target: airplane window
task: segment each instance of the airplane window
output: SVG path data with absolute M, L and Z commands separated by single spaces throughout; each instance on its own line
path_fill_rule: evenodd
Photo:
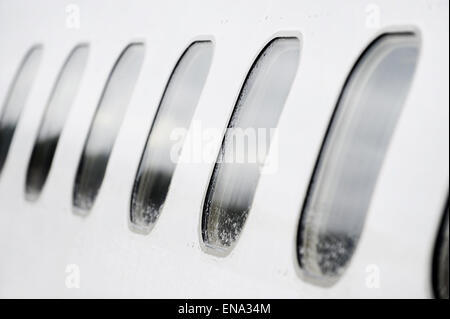
M 25 104 L 38 70 L 42 55 L 43 50 L 41 46 L 35 46 L 28 51 L 19 68 L 10 88 L 4 104 L 0 112 L 0 174 L 5 162 L 20 115 Z
M 87 60 L 88 52 L 88 45 L 81 45 L 74 48 L 67 59 L 61 70 L 49 99 L 29 163 L 26 180 L 26 197 L 30 200 L 35 200 L 39 195 L 44 185 L 48 175 L 59 138 L 69 111 L 77 92 Z
M 150 131 L 137 173 L 132 195 L 130 210 L 130 220 L 133 229 L 139 232 L 148 233 L 159 216 L 167 195 L 173 174 L 177 164 L 177 159 L 171 157 L 174 144 L 180 142 L 170 139 L 173 131 L 181 128 L 188 129 L 208 74 L 213 54 L 213 44 L 209 41 L 199 41 L 191 44 L 181 56 L 169 80 Z
M 449 299 L 449 212 L 448 201 L 447 206 L 440 228 L 438 237 L 436 243 L 434 255 L 433 268 L 433 284 L 434 294 L 436 298 L 443 299 Z
M 240 234 L 250 210 L 260 175 L 263 169 L 267 169 L 265 161 L 272 129 L 276 128 L 278 120 L 287 98 L 298 67 L 300 50 L 300 44 L 297 38 L 287 37 L 273 39 L 261 52 L 251 68 L 244 83 L 233 111 L 209 185 L 204 203 L 201 229 L 203 241 L 206 247 L 212 249 L 212 253 L 219 255 L 226 255 L 231 251 Z
M 373 191 L 394 130 L 409 91 L 418 59 L 420 42 L 418 37 L 411 33 L 396 33 L 382 35 L 374 41 L 360 57 L 347 79 L 330 122 L 310 183 L 303 207 L 298 232 L 298 254 L 299 264 L 306 278 L 329 286 L 339 279 L 351 259 L 361 234 Z
M 109 158 L 111 152 L 140 71 L 143 62 L 145 51 L 145 46 L 141 43 L 134 43 L 126 47 L 118 59 L 111 72 L 104 89 L 87 137 L 82 155 L 78 167 L 73 192 L 73 200 L 74 212 L 83 215 L 89 212 L 94 203 L 95 199 L 103 180 L 106 170 Z

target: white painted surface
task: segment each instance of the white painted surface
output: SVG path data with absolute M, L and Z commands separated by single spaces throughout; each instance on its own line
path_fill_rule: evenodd
M 7 161 L 0 177 L 0 297 L 276 297 L 301 298 L 336 297 L 431 297 L 430 272 L 432 248 L 448 190 L 449 162 L 449 82 L 448 1 L 375 0 L 371 1 L 242 1 L 49 1 L 1 0 L 0 5 L 0 99 L 2 104 L 10 82 L 24 54 L 33 44 L 40 43 L 44 46 L 42 65 L 16 131 Z M 213 164 L 182 164 L 176 170 L 163 212 L 151 233 L 145 236 L 130 231 L 127 222 L 132 185 L 149 128 L 167 80 L 179 56 L 194 39 L 214 39 L 215 51 L 210 73 L 193 120 L 207 127 L 224 129 L 246 74 L 254 59 L 267 42 L 278 34 L 300 34 L 302 44 L 299 69 L 279 123 L 280 167 L 278 174 L 261 176 L 251 212 L 237 245 L 229 256 L 222 258 L 204 253 L 200 247 L 199 223 L 203 198 Z M 422 37 L 422 50 L 414 82 L 379 177 L 361 241 L 344 277 L 331 288 L 322 288 L 303 281 L 297 273 L 295 242 L 300 209 L 326 125 L 348 73 L 363 48 L 384 30 L 418 29 Z M 73 214 L 71 205 L 73 181 L 85 138 L 106 79 L 117 57 L 126 45 L 135 40 L 146 42 L 146 55 L 142 71 L 115 144 L 103 184 L 91 214 L 83 218 Z M 46 186 L 37 203 L 26 202 L 24 194 L 25 174 L 39 122 L 58 71 L 72 48 L 81 42 L 89 42 L 91 50 L 85 75 L 60 140 Z M 80 6 L 80 29 L 66 28 L 66 6 L 72 2 Z M 80 272 L 80 288 L 66 288 L 66 269 L 68 264 L 78 264 Z M 367 266 L 376 264 L 380 271 L 380 288 L 367 288 Z M 374 3 L 380 10 L 380 27 L 367 27 L 367 8 Z

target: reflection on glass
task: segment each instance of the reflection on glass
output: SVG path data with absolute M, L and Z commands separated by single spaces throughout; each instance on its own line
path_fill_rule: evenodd
M 4 104 L 0 112 L 0 174 L 4 165 L 21 112 L 26 102 L 32 85 L 36 76 L 41 59 L 43 49 L 39 45 L 30 49 L 23 60 L 10 88 Z
M 106 84 L 92 123 L 90 129 L 79 164 L 76 177 L 73 194 L 73 203 L 76 213 L 85 214 L 89 211 L 93 204 L 104 177 L 111 152 L 136 82 L 143 62 L 145 51 L 144 45 L 140 43 L 130 45 L 123 51 L 112 70 Z
M 88 53 L 88 47 L 85 45 L 81 45 L 74 48 L 65 63 L 60 72 L 49 100 L 33 150 L 28 168 L 26 180 L 26 197 L 31 200 L 37 199 L 46 181 L 52 162 L 60 135 L 62 130 L 68 113 L 76 95 L 83 73 L 86 64 Z
M 175 142 L 170 139 L 171 133 L 176 129 L 183 128 L 187 130 L 189 126 L 209 71 L 213 53 L 213 44 L 209 41 L 199 41 L 192 44 L 183 54 L 177 64 L 169 80 L 154 121 L 147 142 L 138 170 L 132 194 L 130 218 L 133 229 L 140 232 L 148 233 L 157 219 L 164 203 L 177 162 L 171 157 L 171 151 Z
M 375 40 L 362 55 L 349 76 L 339 99 L 320 153 L 310 184 L 302 212 L 298 237 L 298 251 L 299 263 L 306 277 L 321 284 L 329 285 L 338 280 L 351 258 L 360 236 L 377 178 L 413 78 L 419 52 L 419 39 L 412 33 L 384 35 Z
M 202 237 L 206 246 L 213 249 L 214 254 L 224 255 L 230 252 L 242 229 L 252 204 L 253 198 L 265 159 L 270 141 L 268 130 L 276 127 L 296 73 L 298 65 L 300 44 L 298 38 L 275 38 L 262 51 L 254 63 L 242 88 L 229 123 L 213 173 L 206 196 L 203 209 L 202 226 Z M 267 143 L 260 149 L 261 144 L 254 142 L 262 139 Z

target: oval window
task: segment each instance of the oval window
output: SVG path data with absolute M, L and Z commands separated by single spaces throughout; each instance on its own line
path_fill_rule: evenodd
M 320 151 L 302 210 L 298 233 L 298 257 L 300 266 L 306 278 L 324 284 L 331 284 L 338 280 L 349 263 L 360 237 L 374 188 L 393 133 L 409 91 L 418 59 L 420 41 L 417 36 L 411 33 L 384 34 L 376 39 L 364 52 L 356 63 L 345 84 L 330 123 Z
M 206 247 L 213 249 L 215 254 L 222 255 L 229 253 L 240 234 L 250 210 L 260 175 L 265 163 L 266 154 L 270 144 L 272 130 L 276 127 L 296 73 L 299 61 L 300 42 L 297 38 L 288 37 L 273 39 L 261 52 L 251 68 L 244 83 L 230 119 L 212 175 L 204 203 L 202 221 L 202 238 Z
M 135 84 L 138 78 L 145 53 L 145 46 L 141 43 L 134 43 L 126 47 L 119 57 L 110 74 L 104 89 L 87 137 L 82 155 L 78 166 L 73 193 L 73 200 L 74 212 L 83 215 L 89 212 L 94 202 L 104 177 L 111 152 L 129 102 L 133 92 Z
M 26 103 L 28 96 L 35 79 L 41 60 L 43 50 L 41 46 L 35 46 L 28 51 L 21 64 L 12 83 L 0 114 L 0 174 L 5 163 L 18 121 L 23 108 Z
M 187 130 L 193 116 L 209 71 L 213 53 L 213 44 L 209 41 L 197 41 L 189 46 L 180 58 L 168 82 L 147 140 L 136 177 L 132 194 L 130 209 L 130 220 L 132 229 L 142 233 L 148 233 L 157 219 L 165 201 L 178 159 L 172 157 L 175 144 L 180 144 L 180 141 L 173 141 L 170 136 L 177 130 Z M 182 152 L 180 147 L 177 153 Z
M 443 299 L 449 299 L 449 205 L 447 200 L 446 210 L 442 219 L 438 235 L 435 246 L 433 262 L 433 267 L 432 278 L 434 294 L 436 298 Z
M 87 60 L 88 52 L 88 45 L 79 45 L 73 49 L 62 68 L 55 84 L 45 111 L 32 153 L 27 172 L 26 181 L 26 195 L 27 199 L 32 200 L 36 199 L 39 195 L 46 181 L 54 156 L 59 138 L 69 111 L 74 100 L 79 87 Z

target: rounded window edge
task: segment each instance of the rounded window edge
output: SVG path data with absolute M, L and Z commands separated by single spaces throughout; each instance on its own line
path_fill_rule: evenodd
M 420 59 L 421 39 L 420 33 L 413 30 L 399 30 L 393 31 L 385 32 L 375 37 L 360 53 L 350 70 L 343 84 L 329 120 L 316 159 L 300 211 L 300 215 L 297 227 L 297 231 L 295 243 L 296 267 L 297 273 L 301 279 L 316 285 L 326 287 L 331 287 L 341 278 L 350 264 L 363 230 L 362 227 L 349 258 L 344 264 L 340 272 L 335 276 L 326 276 L 319 274 L 309 273 L 305 268 L 303 247 L 305 239 L 303 234 L 308 227 L 312 227 L 311 225 L 319 222 L 306 221 L 309 214 L 311 197 L 315 190 L 316 179 L 319 171 L 321 171 L 322 157 L 329 142 L 329 138 L 333 131 L 337 114 L 342 107 L 341 103 L 348 90 L 355 75 L 359 76 L 360 68 L 367 64 L 367 59 L 370 58 L 372 49 L 386 40 L 392 40 L 392 38 L 403 37 L 403 41 L 408 42 L 417 49 L 417 54 L 413 64 L 413 70 L 412 75 L 409 81 L 403 103 L 406 104 L 411 86 L 414 79 L 414 74 Z M 367 216 L 368 208 L 363 217 L 362 226 Z M 372 74 L 377 67 L 369 71 L 368 76 Z M 385 56 L 380 59 L 383 60 Z

